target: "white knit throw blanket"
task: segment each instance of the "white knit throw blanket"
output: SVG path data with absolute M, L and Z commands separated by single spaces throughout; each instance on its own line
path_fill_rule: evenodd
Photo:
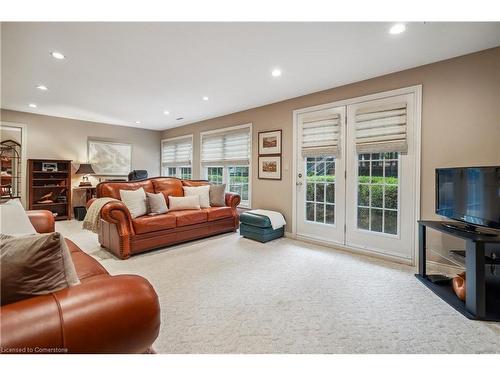
M 271 223 L 273 230 L 275 230 L 282 227 L 286 224 L 284 217 L 281 213 L 274 211 L 258 209 L 248 211 L 247 212 L 268 217 L 271 222 Z
M 109 202 L 113 201 L 117 201 L 117 199 L 111 198 L 98 198 L 92 203 L 88 209 L 82 225 L 83 229 L 89 230 L 95 233 L 99 233 L 98 232 L 100 221 L 100 212 L 103 206 Z

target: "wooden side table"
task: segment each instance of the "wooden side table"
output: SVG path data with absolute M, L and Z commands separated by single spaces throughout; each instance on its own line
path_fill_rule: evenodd
M 85 203 L 86 203 L 91 199 L 96 197 L 96 187 L 94 186 L 80 186 L 73 188 L 73 193 L 80 193 L 84 192 L 85 194 Z

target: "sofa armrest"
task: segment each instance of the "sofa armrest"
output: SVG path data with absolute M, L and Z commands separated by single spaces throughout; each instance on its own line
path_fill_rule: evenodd
M 112 201 L 105 204 L 101 209 L 100 215 L 102 219 L 110 223 L 116 224 L 118 231 L 119 235 L 122 236 L 132 235 L 135 234 L 132 223 L 132 218 L 128 209 L 123 202 L 119 201 Z
M 239 195 L 238 194 L 230 193 L 226 193 L 225 196 L 225 200 L 226 206 L 228 206 L 234 209 L 238 208 L 237 207 L 240 203 L 241 199 Z
M 125 259 L 129 257 L 131 253 L 130 238 L 136 234 L 132 223 L 132 218 L 128 209 L 122 201 L 112 201 L 107 203 L 101 208 L 100 215 L 101 219 L 110 224 L 115 226 L 118 237 L 118 242 L 113 246 L 105 246 L 121 259 Z M 101 233 L 100 231 L 99 238 L 102 246 L 101 237 Z M 103 224 L 101 227 L 105 227 Z
M 26 212 L 32 225 L 34 226 L 35 230 L 39 233 L 50 233 L 55 231 L 55 220 L 53 215 L 51 211 L 45 210 L 31 210 Z
M 143 353 L 149 349 L 158 335 L 160 324 L 160 309 L 157 295 L 149 282 L 140 276 L 125 275 L 107 276 L 97 277 L 82 284 L 47 295 L 39 296 L 9 304 L 1 307 L 1 332 L 0 346 L 6 352 L 24 348 L 44 353 L 51 348 L 54 352 L 85 353 Z

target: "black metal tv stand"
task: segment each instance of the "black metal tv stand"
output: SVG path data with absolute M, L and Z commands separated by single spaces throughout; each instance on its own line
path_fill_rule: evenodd
M 467 225 L 461 225 L 452 223 L 444 222 L 446 223 L 442 223 L 442 225 L 448 228 L 462 231 L 480 236 L 494 237 L 498 236 L 496 234 L 488 232 L 483 232 L 479 230 L 476 226 L 465 224 Z
M 492 232 L 476 232 L 466 231 L 456 226 L 456 223 L 435 221 L 419 221 L 419 257 L 418 274 L 415 275 L 420 281 L 451 306 L 468 318 L 477 320 L 500 321 L 500 281 L 496 278 L 487 276 L 485 270 L 485 249 L 487 245 L 500 246 L 500 236 Z M 456 296 L 450 283 L 441 284 L 433 283 L 428 279 L 426 272 L 426 228 L 428 228 L 466 240 L 465 260 L 466 266 L 466 299 L 465 303 Z

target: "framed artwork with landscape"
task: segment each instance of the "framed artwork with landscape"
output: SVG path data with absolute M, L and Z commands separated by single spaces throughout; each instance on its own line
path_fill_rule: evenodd
M 258 132 L 259 144 L 259 155 L 272 155 L 281 154 L 282 130 L 276 130 L 272 131 Z
M 131 170 L 132 144 L 121 143 L 88 139 L 88 157 L 89 163 L 91 163 L 96 175 L 113 176 L 126 176 Z
M 259 156 L 258 160 L 258 179 L 280 180 L 282 179 L 281 166 L 281 154 L 276 156 Z

